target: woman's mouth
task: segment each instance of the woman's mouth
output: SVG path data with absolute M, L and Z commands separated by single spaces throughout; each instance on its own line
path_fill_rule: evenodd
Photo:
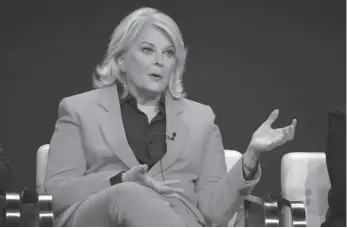
M 149 74 L 149 76 L 153 76 L 151 77 L 158 79 L 162 79 L 163 77 L 161 75 L 155 74 Z

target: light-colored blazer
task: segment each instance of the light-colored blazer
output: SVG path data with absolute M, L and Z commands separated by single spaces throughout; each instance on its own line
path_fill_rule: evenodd
M 91 195 L 110 187 L 109 179 L 119 172 L 130 168 L 139 164 L 127 141 L 122 121 L 117 87 L 113 85 L 105 88 L 97 89 L 63 99 L 59 105 L 59 116 L 51 142 L 46 175 L 45 188 L 53 197 L 53 209 L 57 216 L 56 225 L 63 225 L 81 203 Z M 220 224 L 229 221 L 235 212 L 239 210 L 245 195 L 249 194 L 260 178 L 260 165 L 253 181 L 243 179 L 241 158 L 227 174 L 224 152 L 220 130 L 214 123 L 215 115 L 210 107 L 187 99 L 174 99 L 166 94 L 165 100 L 166 110 L 166 127 L 167 135 L 177 132 L 174 140 L 166 140 L 168 150 L 162 160 L 163 174 L 166 180 L 180 180 L 180 183 L 173 186 L 184 190 L 183 199 L 190 209 L 204 222 L 204 217 L 215 223 Z M 159 162 L 149 170 L 148 174 L 157 180 L 162 181 L 161 168 Z

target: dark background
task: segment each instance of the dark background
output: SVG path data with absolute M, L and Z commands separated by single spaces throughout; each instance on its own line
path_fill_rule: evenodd
M 64 97 L 83 92 L 92 88 L 91 76 L 95 66 L 103 59 L 112 31 L 124 16 L 139 7 L 146 6 L 156 7 L 173 17 L 181 28 L 185 41 L 189 48 L 187 67 L 184 80 L 188 98 L 211 106 L 215 112 L 223 136 L 225 148 L 238 150 L 244 153 L 252 134 L 274 109 L 278 108 L 281 112 L 279 118 L 273 126 L 280 127 L 290 124 L 294 117 L 298 120 L 296 136 L 293 141 L 271 152 L 264 153 L 261 158 L 263 172 L 261 181 L 254 190 L 257 195 L 266 196 L 268 192 L 280 192 L 280 162 L 283 154 L 293 151 L 317 152 L 324 151 L 327 126 L 327 112 L 333 107 L 345 102 L 346 74 L 346 20 L 344 0 L 290 0 L 255 1 L 245 0 L 223 1 L 213 1 L 204 4 L 192 1 L 91 1 L 25 0 L 27 1 L 0 1 L 0 60 L 1 68 L 0 95 L 1 103 L 0 142 L 5 149 L 5 156 L 13 166 L 14 174 L 13 191 L 19 191 L 25 186 L 35 190 L 36 151 L 40 145 L 50 142 L 57 116 L 58 103 Z

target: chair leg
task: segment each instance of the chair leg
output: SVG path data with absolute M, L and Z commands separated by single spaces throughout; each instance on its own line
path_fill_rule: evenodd
M 271 201 L 267 202 L 264 202 L 264 226 L 269 227 L 278 227 L 280 222 L 279 219 L 279 212 L 278 203 L 275 201 Z
M 251 195 L 248 195 L 245 200 L 244 204 L 245 210 L 244 212 L 245 216 L 245 221 L 244 221 L 246 228 L 249 224 L 249 220 L 248 215 L 251 203 L 253 204 L 260 205 L 263 211 L 263 220 L 264 226 L 271 227 L 278 227 L 279 225 L 279 213 L 278 206 L 277 202 L 270 199 L 266 200 L 266 201 L 263 199 L 259 197 Z
M 306 215 L 305 206 L 303 201 L 290 201 L 286 199 L 281 196 L 277 196 L 273 194 L 270 193 L 269 196 L 272 199 L 276 200 L 279 206 L 280 210 L 281 211 L 283 207 L 287 207 L 290 209 L 292 224 L 290 224 L 294 227 L 307 227 L 307 222 Z
M 53 222 L 54 216 L 52 209 L 52 196 L 47 194 L 40 194 L 38 195 L 39 213 L 39 226 L 48 227 L 53 226 Z
M 5 205 L 3 213 L 4 221 L 5 226 L 12 227 L 21 226 L 21 198 L 19 194 L 17 193 L 5 193 Z
M 25 188 L 22 192 L 21 197 L 22 201 L 21 202 L 22 205 L 27 204 L 31 204 L 36 205 L 37 211 L 36 209 L 37 220 L 36 222 L 38 226 L 48 227 L 53 226 L 53 219 L 54 217 L 52 209 L 52 196 L 48 194 L 40 193 Z

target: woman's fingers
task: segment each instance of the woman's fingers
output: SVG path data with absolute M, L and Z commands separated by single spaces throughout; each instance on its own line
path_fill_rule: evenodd
M 269 115 L 268 119 L 263 123 L 266 125 L 271 126 L 274 121 L 278 118 L 279 114 L 279 110 L 277 109 L 276 109 Z
M 175 184 L 179 184 L 181 182 L 178 180 L 169 180 L 161 182 L 163 184 L 161 185 L 167 186 Z
M 138 173 L 142 171 L 144 169 L 140 166 L 134 166 L 136 167 L 132 167 L 129 171 L 129 172 L 134 173 Z
M 167 194 L 162 194 L 162 196 L 170 198 L 172 198 L 180 200 L 181 198 L 181 196 L 179 194 L 175 193 L 171 193 Z
M 175 193 L 182 193 L 185 191 L 183 190 L 178 188 L 174 188 L 167 186 L 162 186 L 161 188 L 160 186 L 159 192 L 162 193 L 166 194 Z
M 292 134 L 291 133 L 292 129 L 291 131 L 291 126 L 286 126 L 288 127 L 283 128 L 283 135 L 282 140 L 287 141 L 291 140 L 292 136 L 291 136 Z
M 183 189 L 177 188 L 171 188 L 171 191 L 178 193 L 182 193 L 185 191 Z M 167 186 L 166 185 L 166 187 L 167 187 Z
M 293 119 L 292 124 L 294 127 L 295 128 L 297 124 L 297 120 L 295 119 Z
M 130 169 L 132 171 L 130 172 L 137 173 L 143 174 L 147 172 L 148 168 L 148 166 L 146 165 L 141 165 L 133 167 Z
M 286 138 L 287 137 L 282 137 L 282 140 L 281 138 L 277 144 L 277 146 L 280 146 L 284 144 L 288 141 Z
M 292 124 L 291 128 L 292 126 L 292 138 L 294 138 L 295 134 L 296 127 L 297 123 L 297 120 L 295 119 L 293 119 Z
M 135 166 L 129 169 L 125 174 L 127 178 L 127 180 L 136 181 L 134 182 L 140 181 L 144 178 L 146 173 L 147 173 L 148 167 L 147 165 L 138 165 L 140 166 Z
M 295 118 L 292 122 L 292 124 L 284 128 L 283 127 L 283 132 L 285 140 L 285 141 L 289 141 L 294 139 L 295 131 L 295 129 L 297 122 Z
M 144 165 L 140 165 L 141 169 L 142 168 L 141 172 L 142 170 L 142 173 L 146 173 L 148 171 L 148 167 L 145 163 Z
M 167 186 L 163 186 L 163 188 L 162 188 L 165 192 L 170 193 L 182 193 L 185 191 L 179 188 L 174 188 Z
M 297 126 L 297 120 L 295 119 L 293 119 L 292 124 L 290 126 L 286 127 L 288 130 L 288 140 L 290 140 L 294 139 L 296 124 Z

